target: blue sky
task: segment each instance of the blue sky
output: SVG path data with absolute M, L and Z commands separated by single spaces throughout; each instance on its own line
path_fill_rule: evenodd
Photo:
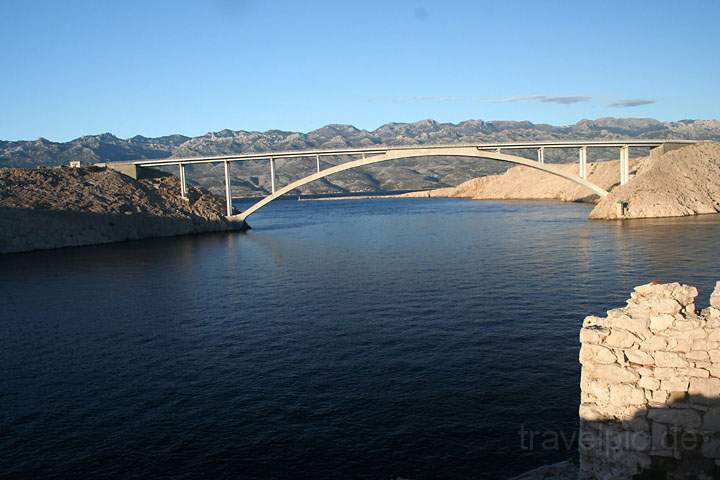
M 455 122 L 467 119 L 516 120 L 562 124 L 603 116 L 652 117 L 664 120 L 720 117 L 720 4 L 717 0 L 653 1 L 361 1 L 268 1 L 0 0 L 0 140 L 45 138 L 62 141 L 86 134 L 110 132 L 122 137 L 179 133 L 196 135 L 225 128 L 253 130 L 278 129 L 308 131 L 330 123 L 347 123 L 371 130 L 389 121 L 414 121 L 426 118 Z

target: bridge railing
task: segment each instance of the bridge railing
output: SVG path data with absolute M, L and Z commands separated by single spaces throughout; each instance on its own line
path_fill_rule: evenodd
M 140 159 L 127 162 L 116 162 L 105 164 L 109 167 L 123 171 L 120 165 L 139 167 L 157 167 L 178 166 L 180 183 L 180 193 L 183 198 L 187 199 L 187 181 L 185 167 L 192 164 L 223 163 L 224 169 L 224 184 L 227 216 L 233 216 L 232 197 L 230 175 L 230 163 L 261 160 L 269 162 L 271 196 L 276 192 L 276 159 L 309 158 L 314 160 L 316 173 L 321 173 L 321 157 L 359 157 L 364 159 L 368 156 L 384 155 L 390 152 L 416 151 L 420 150 L 427 151 L 427 156 L 432 156 L 433 151 L 443 151 L 446 155 L 449 148 L 461 150 L 471 148 L 481 151 L 486 150 L 500 152 L 504 150 L 536 150 L 536 162 L 541 165 L 547 163 L 545 158 L 547 149 L 576 149 L 578 153 L 579 177 L 587 180 L 588 149 L 594 148 L 617 148 L 619 152 L 620 168 L 619 182 L 622 186 L 629 181 L 630 167 L 629 150 L 636 147 L 654 149 L 661 147 L 665 150 L 696 142 L 691 140 L 658 140 L 618 139 L 616 140 L 597 140 L 489 143 L 475 144 L 377 146 L 362 148 L 332 149 L 297 151 L 258 152 L 228 155 L 156 159 Z

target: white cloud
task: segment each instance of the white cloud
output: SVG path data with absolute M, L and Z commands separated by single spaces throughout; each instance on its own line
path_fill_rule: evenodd
M 656 100 L 644 99 L 628 99 L 624 100 L 620 100 L 609 105 L 611 107 L 615 107 L 622 108 L 633 107 L 647 105 L 656 103 Z
M 587 96 L 558 96 L 536 95 L 532 95 L 530 96 L 519 96 L 496 100 L 496 102 L 503 103 L 528 102 L 551 103 L 566 105 L 589 101 L 593 97 Z

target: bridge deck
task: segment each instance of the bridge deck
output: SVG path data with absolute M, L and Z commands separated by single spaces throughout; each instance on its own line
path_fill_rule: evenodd
M 685 144 L 697 143 L 693 140 L 643 139 L 616 139 L 612 140 L 588 141 L 590 140 L 570 141 L 519 142 L 497 143 L 456 144 L 428 145 L 375 145 L 371 147 L 309 150 L 297 150 L 270 152 L 260 152 L 213 156 L 181 157 L 172 157 L 161 159 L 140 159 L 116 163 L 129 163 L 142 166 L 154 166 L 202 163 L 213 163 L 227 161 L 245 161 L 304 157 L 353 155 L 370 154 L 382 154 L 391 151 L 414 150 L 418 149 L 439 150 L 454 148 L 462 149 L 471 147 L 481 149 L 537 149 L 541 147 L 552 149 L 579 148 L 584 146 L 594 148 L 619 148 L 623 147 L 652 148 L 666 143 Z
M 412 158 L 440 156 L 472 157 L 498 160 L 527 166 L 568 179 L 587 188 L 599 196 L 609 195 L 607 191 L 588 181 L 587 162 L 589 148 L 620 148 L 619 184 L 624 185 L 629 179 L 630 171 L 629 148 L 675 148 L 679 145 L 697 143 L 691 140 L 647 139 L 613 139 L 606 140 L 551 141 L 431 145 L 374 145 L 370 147 L 247 153 L 229 155 L 155 159 L 143 159 L 121 162 L 113 162 L 106 165 L 119 170 L 129 168 L 137 171 L 139 167 L 178 166 L 181 185 L 181 197 L 186 198 L 186 182 L 185 167 L 191 164 L 224 163 L 224 174 L 227 217 L 243 220 L 269 202 L 306 184 L 343 171 L 385 161 Z M 271 193 L 238 215 L 234 215 L 230 176 L 230 162 L 269 160 L 271 184 Z M 295 181 L 277 190 L 275 182 L 275 159 L 314 157 L 316 161 L 316 173 Z M 579 150 L 579 171 L 577 175 L 560 170 L 556 165 L 544 163 L 545 149 L 569 149 Z M 359 156 L 360 159 L 346 162 L 321 170 L 320 156 Z M 502 150 L 523 150 L 537 150 L 537 160 L 531 160 L 527 158 L 502 152 Z

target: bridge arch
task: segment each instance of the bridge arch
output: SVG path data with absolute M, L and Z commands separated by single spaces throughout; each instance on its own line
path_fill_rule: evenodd
M 497 160 L 526 166 L 564 178 L 585 187 L 601 197 L 608 195 L 608 191 L 577 175 L 566 172 L 554 166 L 514 155 L 510 155 L 494 151 L 485 150 L 475 147 L 450 147 L 436 148 L 419 148 L 396 150 L 390 150 L 381 154 L 377 154 L 360 159 L 339 164 L 290 183 L 252 205 L 247 209 L 231 217 L 232 219 L 245 220 L 258 210 L 274 200 L 296 189 L 314 181 L 348 170 L 364 166 L 393 160 L 433 156 L 445 156 L 470 157 Z

